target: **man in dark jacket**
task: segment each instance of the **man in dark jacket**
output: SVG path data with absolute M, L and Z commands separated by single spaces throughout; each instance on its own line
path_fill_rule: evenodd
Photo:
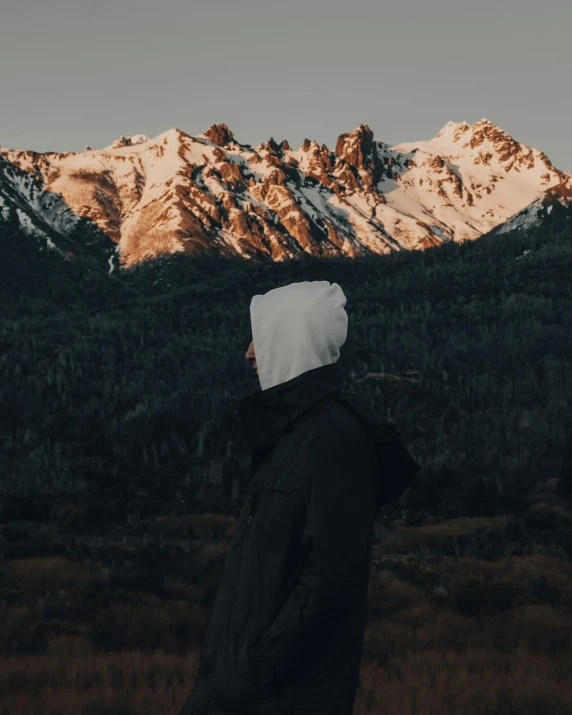
M 257 372 L 262 390 L 238 401 L 247 434 L 253 446 L 251 469 L 252 482 L 229 551 L 203 639 L 197 680 L 179 715 L 351 715 L 358 685 L 365 624 L 365 612 L 376 506 L 379 502 L 380 469 L 374 445 L 358 416 L 343 398 L 343 377 L 336 360 L 347 335 L 346 299 L 339 285 L 319 281 L 292 284 L 254 297 L 251 304 L 252 343 L 247 354 Z

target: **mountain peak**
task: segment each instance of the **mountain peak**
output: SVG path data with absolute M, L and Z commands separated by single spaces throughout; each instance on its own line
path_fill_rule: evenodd
M 470 125 L 465 121 L 458 123 L 451 121 L 447 122 L 434 138 L 434 141 L 438 139 L 447 144 L 450 142 L 457 142 L 462 138 L 466 139 L 465 134 L 469 133 L 474 138 L 470 141 L 475 141 L 475 137 L 486 137 L 493 141 L 505 140 L 510 138 L 508 134 L 502 129 L 486 118 L 484 118 Z
M 112 143 L 113 144 L 105 148 L 106 150 L 119 148 L 127 146 L 131 146 L 144 143 L 150 140 L 150 138 L 143 134 L 137 134 L 132 136 L 121 136 Z
M 233 134 L 226 124 L 222 123 L 220 124 L 213 124 L 204 132 L 202 136 L 209 141 L 219 146 L 224 146 L 230 144 L 234 139 Z
M 434 139 L 441 138 L 445 136 L 457 135 L 465 132 L 470 129 L 470 125 L 465 121 L 458 123 L 452 121 L 448 121 L 437 134 Z
M 300 148 L 301 148 L 302 151 L 307 152 L 312 148 L 316 148 L 319 146 L 315 140 L 311 140 L 307 138 L 305 138 Z
M 373 141 L 373 133 L 367 124 L 360 123 L 357 128 L 350 132 L 344 133 L 339 136 L 338 143 L 341 137 L 345 142 L 354 140 L 359 142 L 366 141 Z
M 373 146 L 373 133 L 368 125 L 359 124 L 358 128 L 348 133 L 341 134 L 338 138 L 335 151 L 336 155 L 342 158 L 348 163 L 353 165 L 359 168 L 363 168 L 366 158 L 370 156 Z
M 288 151 L 289 143 L 272 138 L 257 148 L 237 143 L 226 124 L 212 124 L 204 135 L 192 136 L 174 127 L 149 140 L 145 135 L 118 138 L 113 151 L 45 153 L 0 149 L 0 229 L 7 220 L 55 244 L 60 236 L 63 253 L 67 250 L 64 237 L 72 234 L 80 220 L 89 221 L 108 236 L 113 254 L 108 259 L 110 272 L 118 259 L 125 268 L 162 255 L 199 252 L 212 243 L 220 254 L 267 255 L 278 261 L 304 252 L 321 256 L 323 251 L 354 256 L 366 251 L 385 253 L 392 250 L 419 249 L 445 242 L 473 239 L 516 216 L 534 219 L 536 208 L 553 190 L 553 201 L 572 202 L 572 175 L 556 170 L 543 153 L 520 144 L 485 118 L 474 124 L 447 122 L 436 139 L 390 146 L 374 140 L 373 132 L 366 123 L 338 137 L 335 152 L 306 138 L 300 151 Z

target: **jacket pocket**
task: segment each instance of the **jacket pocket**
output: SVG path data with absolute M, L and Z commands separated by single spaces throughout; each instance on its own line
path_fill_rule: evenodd
M 261 630 L 259 626 L 253 623 L 237 640 L 237 660 L 236 658 L 237 673 L 241 676 L 252 676 L 254 667 L 253 658 L 253 652 L 254 644 L 258 639 Z

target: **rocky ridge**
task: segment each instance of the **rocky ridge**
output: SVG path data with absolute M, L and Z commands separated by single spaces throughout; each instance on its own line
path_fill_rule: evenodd
M 269 140 L 254 147 L 238 142 L 226 124 L 211 125 L 202 135 L 191 136 L 175 128 L 152 139 L 144 135 L 123 136 L 104 149 L 87 148 L 85 152 L 43 153 L 0 148 L 0 220 L 20 220 L 23 230 L 45 240 L 42 223 L 65 235 L 81 217 L 94 223 L 109 238 L 109 271 L 177 252 L 249 258 L 265 256 L 279 262 L 303 253 L 319 256 L 381 254 L 396 250 L 422 249 L 448 241 L 471 240 L 494 229 L 534 223 L 555 201 L 568 206 L 572 200 L 572 174 L 557 170 L 543 152 L 521 144 L 485 118 L 474 124 L 448 122 L 433 139 L 391 146 L 376 140 L 367 124 L 339 136 L 334 151 L 307 138 L 296 151 L 285 141 Z M 47 247 L 57 250 L 57 245 L 48 236 Z

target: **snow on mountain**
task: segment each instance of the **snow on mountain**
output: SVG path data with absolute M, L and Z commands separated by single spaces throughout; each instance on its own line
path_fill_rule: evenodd
M 100 231 L 96 225 L 74 212 L 59 193 L 47 190 L 39 168 L 41 163 L 41 155 L 36 155 L 35 172 L 18 167 L 18 162 L 11 163 L 0 153 L 0 227 L 18 228 L 22 234 L 35 240 L 38 247 L 54 253 L 65 259 L 85 257 L 98 260 L 114 251 L 115 247 L 104 232 Z
M 279 262 L 300 253 L 356 256 L 366 252 L 385 253 L 394 250 L 420 249 L 447 241 L 471 240 L 498 227 L 538 222 L 543 207 L 555 201 L 572 203 L 572 175 L 556 169 L 542 152 L 518 142 L 486 119 L 473 124 L 448 122 L 433 139 L 390 146 L 374 139 L 370 128 L 363 125 L 339 137 L 334 151 L 307 139 L 294 151 L 285 140 L 278 144 L 273 138 L 254 147 L 239 143 L 225 124 L 215 125 L 195 138 L 175 128 L 152 139 L 143 135 L 122 137 L 105 149 L 88 149 L 84 152 L 40 153 L 0 148 L 0 161 L 12 168 L 0 173 L 0 212 L 10 203 L 23 202 L 62 230 L 77 217 L 91 220 L 116 244 L 118 253 L 109 257 L 109 271 L 114 270 L 114 255 L 125 268 L 157 256 L 178 252 L 249 256 L 264 254 Z
M 491 233 L 498 235 L 519 228 L 525 229 L 539 224 L 546 220 L 552 213 L 552 211 L 556 204 L 569 208 L 572 206 L 572 177 L 569 175 L 563 177 L 561 182 L 553 186 L 523 209 L 515 214 L 507 221 L 496 226 Z
M 571 176 L 555 169 L 544 153 L 517 142 L 505 132 L 484 118 L 472 126 L 464 122 L 457 124 L 449 121 L 432 140 L 396 145 L 393 150 L 409 153 L 410 167 L 395 195 L 398 202 L 404 195 L 416 197 L 425 210 L 437 217 L 442 228 L 448 226 L 447 236 L 456 240 L 474 238 L 493 229 L 534 202 L 541 201 L 548 188 L 559 184 Z
M 55 231 L 66 233 L 75 227 L 80 218 L 75 214 L 60 196 L 44 190 L 43 186 L 32 173 L 20 170 L 13 164 L 0 155 L 0 199 L 3 211 L 2 215 L 4 219 L 8 218 L 9 208 L 12 204 L 16 210 L 20 212 L 22 225 L 30 231 L 35 223 L 33 219 L 34 215 L 50 226 Z
M 118 148 L 126 146 L 132 146 L 147 142 L 151 139 L 145 135 L 141 134 L 137 134 L 137 135 L 125 137 L 126 136 L 122 136 L 116 140 L 109 146 L 104 149 L 108 150 Z

